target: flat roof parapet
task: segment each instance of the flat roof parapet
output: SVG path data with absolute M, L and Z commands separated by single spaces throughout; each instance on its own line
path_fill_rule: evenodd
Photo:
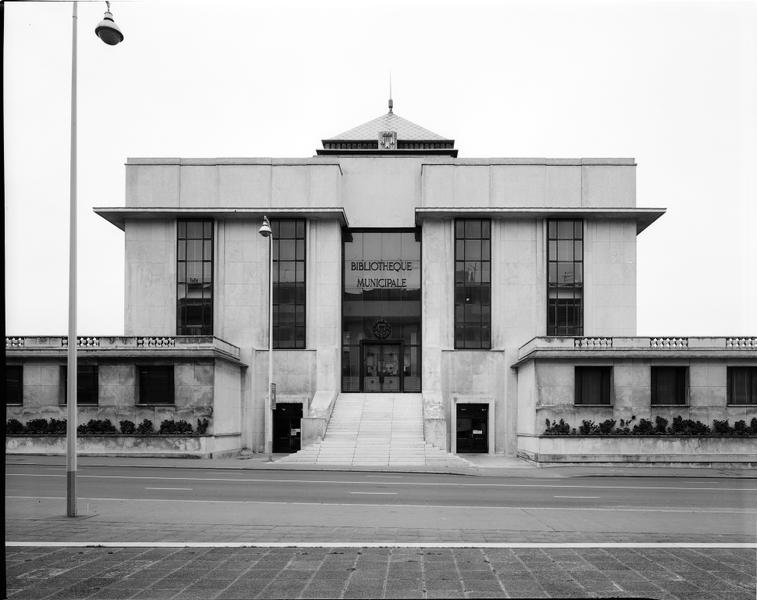
M 616 359 L 633 358 L 739 358 L 757 359 L 757 336 L 735 336 L 727 337 L 705 336 L 615 337 L 589 336 L 571 337 L 543 336 L 533 338 L 519 348 L 517 361 L 510 366 L 516 368 L 527 362 L 536 359 L 610 358 Z
M 77 336 L 77 347 L 80 356 L 88 356 L 128 358 L 140 357 L 149 354 L 171 357 L 196 356 L 225 358 L 240 365 L 240 348 L 216 336 Z M 68 350 L 68 336 L 6 336 L 5 344 L 7 357 L 64 357 Z

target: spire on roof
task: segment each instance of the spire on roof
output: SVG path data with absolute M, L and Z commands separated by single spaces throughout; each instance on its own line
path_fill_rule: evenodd
M 389 98 L 388 102 L 389 114 L 393 114 L 393 107 L 392 90 L 392 86 L 391 73 L 390 71 L 389 78 Z

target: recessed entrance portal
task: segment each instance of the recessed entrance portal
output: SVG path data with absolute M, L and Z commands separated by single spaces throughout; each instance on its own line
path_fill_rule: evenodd
M 273 452 L 279 453 L 292 452 L 298 452 L 301 448 L 301 421 L 303 412 L 302 403 L 277 403 L 276 407 L 273 412 Z
M 361 382 L 362 392 L 402 392 L 403 359 L 401 342 L 386 342 L 382 343 L 362 342 L 362 371 Z
M 488 404 L 457 404 L 456 407 L 457 412 L 456 417 L 456 449 L 458 453 L 488 453 L 489 449 L 488 442 L 488 412 L 489 408 Z
M 421 391 L 421 251 L 420 232 L 414 229 L 374 230 L 352 230 L 344 230 L 343 239 L 342 363 L 342 392 L 400 392 L 417 393 Z

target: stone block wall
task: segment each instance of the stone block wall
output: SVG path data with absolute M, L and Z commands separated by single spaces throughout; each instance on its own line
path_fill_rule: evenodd
M 608 359 L 556 360 L 545 359 L 527 363 L 519 367 L 519 409 L 523 414 L 519 421 L 519 435 L 544 433 L 546 419 L 554 420 L 562 418 L 573 427 L 578 427 L 585 418 L 597 422 L 612 418 L 616 420 L 636 418 L 636 424 L 642 418 L 651 420 L 659 416 L 671 422 L 674 417 L 697 420 L 712 427 L 712 420 L 728 419 L 730 423 L 742 419 L 748 422 L 757 415 L 757 405 L 727 405 L 727 366 L 741 366 L 747 364 L 742 360 L 731 360 L 715 357 L 666 360 L 640 359 Z M 612 366 L 611 404 L 606 406 L 587 406 L 575 405 L 575 366 Z M 687 404 L 683 405 L 651 405 L 651 366 L 682 366 L 688 368 Z M 532 403 L 528 385 L 532 380 L 535 386 L 535 402 L 533 411 L 527 410 Z M 530 365 L 534 365 L 532 378 Z
M 78 423 L 85 423 L 91 419 L 109 419 L 117 428 L 120 420 L 130 420 L 137 424 L 146 419 L 150 419 L 157 430 L 162 420 L 186 420 L 196 428 L 198 419 L 207 418 L 212 421 L 216 399 L 216 386 L 214 374 L 214 363 L 212 359 L 178 361 L 174 362 L 174 403 L 169 405 L 142 405 L 138 403 L 138 385 L 137 366 L 142 363 L 131 361 L 118 362 L 111 360 L 98 360 L 98 405 L 79 404 L 78 409 Z M 30 360 L 20 361 L 23 368 L 23 404 L 7 406 L 7 419 L 16 418 L 23 422 L 36 418 L 49 418 L 65 419 L 67 408 L 64 402 L 65 394 L 62 368 L 65 363 L 61 360 Z M 239 367 L 229 364 L 225 370 L 236 371 L 238 377 Z M 161 364 L 168 363 L 162 359 Z

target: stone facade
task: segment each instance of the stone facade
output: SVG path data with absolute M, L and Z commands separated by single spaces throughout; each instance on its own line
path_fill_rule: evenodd
M 725 369 L 732 364 L 757 365 L 757 350 L 752 342 L 732 351 L 691 340 L 685 353 L 621 347 L 636 334 L 636 246 L 638 234 L 663 214 L 665 209 L 636 207 L 635 159 L 542 159 L 458 158 L 452 142 L 398 118 L 390 111 L 384 121 L 398 124 L 395 149 L 383 151 L 370 140 L 350 140 L 348 135 L 326 140 L 317 157 L 289 159 L 257 158 L 243 159 L 129 158 L 126 165 L 126 206 L 94 210 L 125 233 L 125 335 L 175 336 L 177 332 L 177 220 L 204 218 L 213 221 L 213 334 L 235 348 L 233 358 L 187 353 L 176 359 L 176 415 L 213 411 L 213 434 L 236 437 L 238 447 L 263 452 L 268 362 L 268 241 L 257 234 L 262 218 L 306 220 L 306 347 L 274 351 L 274 379 L 280 401 L 303 404 L 303 441 L 314 440 L 323 435 L 346 368 L 343 347 L 343 237 L 365 229 L 414 231 L 422 246 L 420 362 L 426 441 L 449 451 L 455 448 L 456 406 L 468 403 L 489 405 L 489 451 L 516 456 L 531 436 L 538 436 L 545 418 L 605 418 L 668 413 L 649 406 L 649 365 L 676 360 L 689 366 L 688 402 L 681 413 L 699 419 L 749 417 L 756 407 L 732 408 L 725 405 Z M 491 222 L 491 345 L 485 350 L 455 348 L 455 219 L 485 218 Z M 583 338 L 547 338 L 547 224 L 550 219 L 580 219 L 583 224 L 583 336 L 610 342 L 578 349 Z M 134 363 L 150 353 L 102 360 L 99 405 L 96 414 L 147 414 L 134 401 Z M 24 407 L 15 410 L 22 416 L 42 411 L 59 416 L 57 371 L 32 357 L 15 352 L 24 362 Z M 613 365 L 613 405 L 591 409 L 574 405 L 574 366 L 593 362 Z

